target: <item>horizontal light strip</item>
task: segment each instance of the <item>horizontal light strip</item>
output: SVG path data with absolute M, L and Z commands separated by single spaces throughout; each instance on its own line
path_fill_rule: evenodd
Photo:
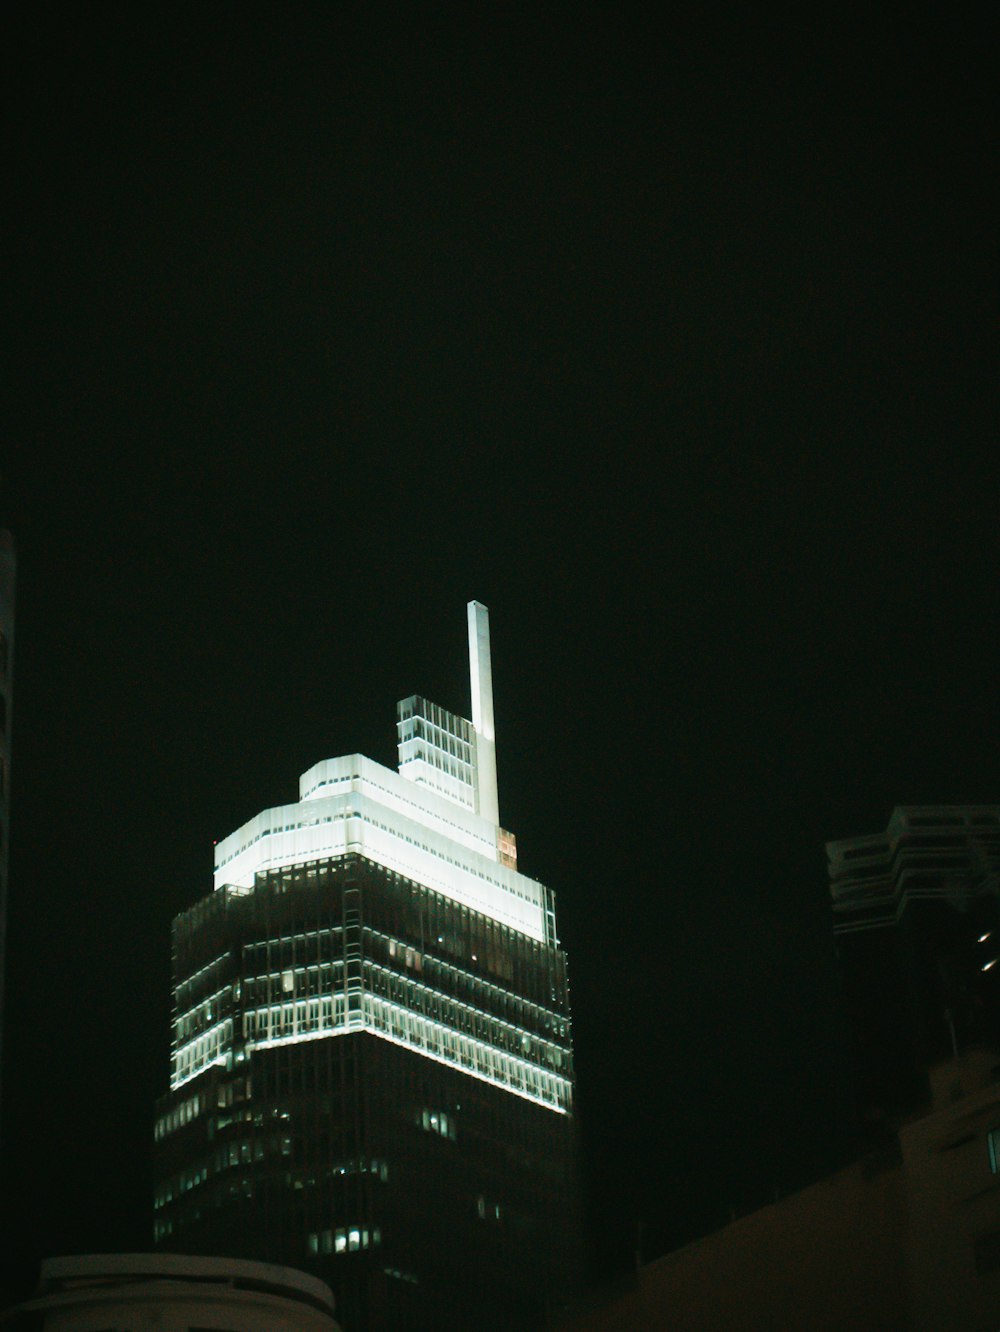
M 510 1060 L 513 1067 L 566 1081 L 556 1059 L 570 1059 L 569 1050 L 522 1027 L 444 995 L 395 972 L 366 963 L 368 967 L 400 982 L 410 992 L 402 1001 L 377 993 L 368 986 L 354 989 L 369 1007 L 381 1007 L 407 1016 L 416 1022 L 470 1043 L 477 1051 L 492 1052 L 497 1060 Z M 273 1030 L 274 1017 L 282 1027 L 290 1019 L 294 1027 L 308 1023 L 306 1034 L 313 1035 L 336 1029 L 340 1025 L 338 1011 L 345 1012 L 346 998 L 342 989 L 322 996 L 308 996 L 262 1004 L 246 1011 L 244 1018 L 244 1034 L 248 1045 L 258 1043 L 257 1032 Z M 446 1017 L 434 1017 L 414 1006 L 420 997 L 415 990 L 442 1004 L 448 1013 Z M 461 1015 L 480 1021 L 490 1034 L 473 1034 L 461 1029 L 456 1018 Z M 527 1038 L 545 1057 L 544 1061 L 530 1059 L 517 1046 L 522 1038 Z M 507 1048 L 491 1034 L 505 1037 L 515 1048 Z M 253 1034 L 247 1031 L 246 1018 L 253 1018 Z M 285 1036 L 269 1037 L 265 1040 L 283 1040 Z M 423 1045 L 415 1042 L 415 1048 L 423 1050 Z M 310 1019 L 319 1023 L 314 1030 Z M 467 1067 L 459 1059 L 456 1066 Z
M 548 1053 L 556 1052 L 562 1055 L 569 1055 L 567 1051 L 546 1036 L 541 1036 L 505 1019 L 446 994 L 397 971 L 364 959 L 364 967 L 371 972 L 376 972 L 389 979 L 399 981 L 433 1000 L 446 1004 L 450 1007 L 488 1025 L 493 1025 L 517 1037 L 526 1037 Z M 374 993 L 366 986 L 366 993 L 382 1002 L 401 1007 L 395 1001 Z M 479 1040 L 455 1028 L 440 1024 L 466 1039 Z M 425 1021 L 437 1021 L 411 1009 L 404 1009 Z M 497 1051 L 510 1057 L 509 1051 Z M 270 1007 L 278 1007 L 276 1002 Z
M 336 1037 L 363 1031 L 385 1041 L 409 1050 L 489 1084 L 560 1114 L 568 1114 L 568 1107 L 545 1100 L 535 1095 L 488 1076 L 457 1062 L 444 1057 L 364 1023 L 349 1028 L 344 1026 L 319 1032 L 306 1033 L 247 1044 L 248 1049 L 264 1049 Z M 551 1073 L 547 1075 L 552 1077 L 569 1091 L 570 1085 L 567 1080 Z
M 319 1040 L 363 1031 L 463 1073 L 560 1114 L 568 1113 L 571 1085 L 567 1079 L 547 1070 L 539 1070 L 543 1076 L 551 1078 L 558 1092 L 562 1092 L 567 1104 L 549 1100 L 453 1059 L 437 1054 L 417 1042 L 403 1039 L 391 1033 L 380 1029 L 363 1014 L 360 1020 L 319 1031 L 246 1042 L 247 1051 L 267 1049 Z M 448 1032 L 483 1050 L 491 1049 L 482 1043 L 422 1016 L 380 1000 L 385 1006 L 442 1031 Z M 227 1063 L 231 1051 L 218 1056 L 171 1083 L 171 1089 L 176 1090 L 209 1068 Z M 503 1051 L 496 1051 L 499 1057 L 525 1069 L 538 1069 L 532 1065 Z
M 171 1079 L 171 1091 L 175 1091 L 198 1076 L 209 1068 L 228 1064 L 229 1052 L 219 1055 L 180 1078 Z
M 230 959 L 230 954 L 228 951 L 214 958 L 214 959 L 186 978 L 176 987 L 178 992 L 182 989 L 194 983 L 208 971 L 222 962 Z
M 414 944 L 379 931 L 366 924 L 363 928 L 368 935 L 396 944 L 397 948 L 411 948 L 422 953 L 423 957 L 433 963 L 434 967 L 460 977 L 478 987 L 486 988 L 503 998 L 513 997 L 521 1004 L 541 1014 L 549 1016 L 566 1025 L 568 1031 L 571 1027 L 571 1020 L 568 1014 L 564 1014 L 535 1003 L 504 987 L 486 979 L 481 975 L 443 960 L 433 951 L 428 952 L 425 944 L 422 949 Z M 405 975 L 402 971 L 394 974 Z
M 571 1089 L 570 1081 L 561 1075 L 491 1046 L 479 1040 L 380 997 L 365 993 L 362 1001 L 367 1011 L 365 1015 L 371 1021 L 371 1010 L 378 1007 L 393 1011 L 443 1033 L 455 1036 L 460 1042 L 465 1041 L 477 1050 L 488 1054 L 491 1050 L 498 1059 L 526 1072 L 531 1071 L 551 1080 L 558 1090 L 564 1093 L 568 1102 Z M 564 1111 L 558 1102 L 554 1103 L 469 1066 L 457 1060 L 436 1054 L 418 1043 L 402 1039 L 366 1022 L 366 1029 L 394 1043 L 413 1049 L 421 1054 L 511 1092 L 555 1110 Z
M 269 1048 L 319 1039 L 353 1030 L 366 1030 L 385 1039 L 535 1102 L 564 1112 L 561 1102 L 569 1102 L 572 1084 L 565 1076 L 520 1057 L 379 996 L 363 993 L 363 1010 L 350 1012 L 336 1023 L 318 1029 L 259 1039 L 250 1036 L 245 1043 L 248 1050 Z M 414 1037 L 408 1039 L 381 1028 L 377 1021 L 376 1012 L 397 1014 L 402 1020 L 402 1025 L 453 1037 L 459 1044 L 466 1041 L 466 1048 L 480 1054 L 482 1063 L 488 1065 L 492 1054 L 501 1067 L 522 1072 L 527 1082 L 533 1073 L 535 1080 L 545 1083 L 548 1079 L 555 1092 L 549 1099 L 521 1088 L 512 1080 L 486 1072 L 458 1057 L 438 1054 Z M 300 1000 L 286 1006 L 307 1005 L 310 1000 Z M 256 1010 L 262 1017 L 267 1009 Z
M 229 982 L 216 991 L 179 1012 L 172 1019 L 171 1025 L 175 1030 L 187 1019 L 191 1017 L 204 1007 L 221 1001 L 227 994 L 231 995 L 233 987 L 233 982 Z M 186 1040 L 184 1044 L 190 1043 Z
M 176 1089 L 189 1080 L 204 1068 L 226 1062 L 231 1051 L 233 1018 L 229 1016 L 221 1020 L 180 1047 L 173 1056 L 173 1071 L 171 1079 L 171 1088 Z M 179 1070 L 187 1053 L 202 1043 L 205 1051 L 200 1060 L 194 1059 L 195 1066 L 190 1072 L 180 1076 Z M 228 1037 L 229 1048 L 209 1057 L 208 1052 L 214 1037 L 218 1036 L 220 1045 L 227 1038 L 222 1034 L 227 1026 L 229 1030 Z

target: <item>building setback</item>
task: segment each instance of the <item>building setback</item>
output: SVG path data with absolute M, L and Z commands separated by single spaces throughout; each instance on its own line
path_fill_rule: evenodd
M 488 613 L 475 601 L 468 607 L 473 719 L 469 722 L 415 695 L 398 704 L 398 773 L 357 754 L 321 762 L 301 777 L 299 802 L 264 811 L 216 846 L 215 890 L 173 922 L 174 1010 L 170 1090 L 157 1107 L 154 1240 L 161 1249 L 257 1259 L 306 1269 L 332 1285 L 344 1329 L 537 1327 L 574 1284 L 577 1260 L 572 1053 L 565 953 L 558 947 L 553 893 L 518 871 L 515 839 L 499 826 Z

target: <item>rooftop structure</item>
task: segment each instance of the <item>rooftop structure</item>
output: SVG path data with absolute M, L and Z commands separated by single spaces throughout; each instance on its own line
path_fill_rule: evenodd
M 834 926 L 848 1018 L 855 1050 L 861 1110 L 895 1117 L 913 1111 L 929 1097 L 928 1069 L 934 1062 L 978 1044 L 1000 1048 L 1000 817 L 1000 805 L 912 806 L 895 808 L 884 833 L 827 843 Z
M 841 934 L 895 924 L 909 903 L 924 899 L 970 905 L 976 898 L 996 898 L 1000 890 L 1000 806 L 924 806 L 896 807 L 884 833 L 826 843 L 836 931 Z

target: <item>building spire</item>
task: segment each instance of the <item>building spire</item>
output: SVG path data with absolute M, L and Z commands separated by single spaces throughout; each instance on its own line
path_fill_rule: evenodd
M 489 624 L 488 608 L 475 600 L 468 603 L 468 617 L 472 718 L 476 741 L 476 811 L 499 827 L 499 816 Z

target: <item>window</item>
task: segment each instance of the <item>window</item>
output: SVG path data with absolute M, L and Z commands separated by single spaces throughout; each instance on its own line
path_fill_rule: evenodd
M 1000 1127 L 996 1127 L 988 1132 L 987 1137 L 987 1143 L 990 1166 L 992 1173 L 996 1174 L 1000 1173 Z
M 420 1122 L 423 1129 L 454 1141 L 456 1137 L 456 1126 L 454 1118 L 444 1112 L 431 1110 L 425 1108 L 422 1112 Z
M 312 1254 L 320 1253 L 324 1254 L 354 1252 L 381 1244 L 381 1233 L 378 1227 L 371 1230 L 365 1226 L 358 1225 L 336 1229 L 327 1229 L 320 1232 L 312 1232 L 307 1237 L 307 1251 Z

